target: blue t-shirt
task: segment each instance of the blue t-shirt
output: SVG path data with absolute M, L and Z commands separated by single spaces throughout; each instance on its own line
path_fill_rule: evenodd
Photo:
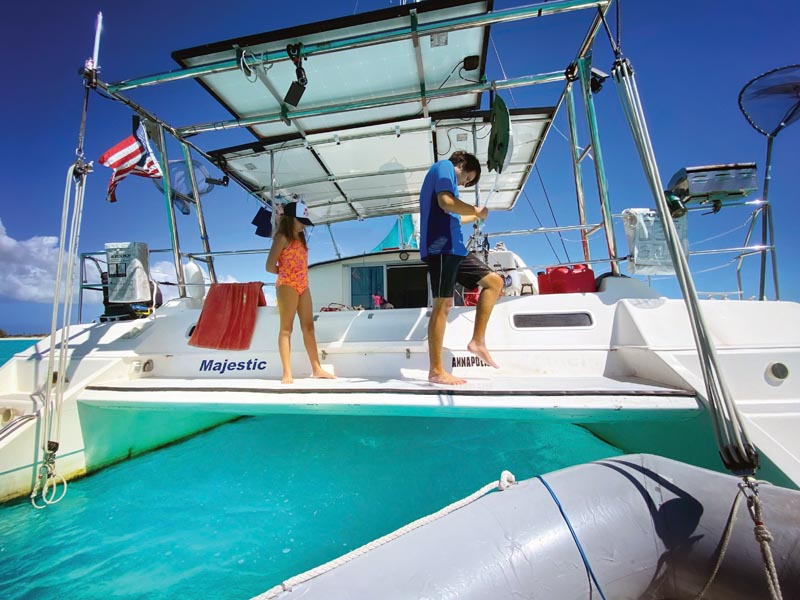
M 420 249 L 420 254 L 423 259 L 430 255 L 448 254 L 466 256 L 467 252 L 463 239 L 460 217 L 446 212 L 438 205 L 438 193 L 443 192 L 450 192 L 455 198 L 459 198 L 457 179 L 454 164 L 448 160 L 443 160 L 432 165 L 425 177 L 420 194 L 420 226 L 421 230 Z

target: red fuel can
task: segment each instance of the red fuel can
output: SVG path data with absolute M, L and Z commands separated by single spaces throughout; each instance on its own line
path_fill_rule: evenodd
M 545 273 L 540 272 L 537 276 L 538 280 L 540 294 L 567 293 L 575 293 L 596 292 L 594 272 L 585 264 L 580 264 L 568 267 L 564 266 L 560 267 L 548 268 Z

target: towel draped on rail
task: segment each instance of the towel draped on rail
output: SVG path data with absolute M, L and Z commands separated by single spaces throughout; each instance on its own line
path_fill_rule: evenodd
M 206 298 L 197 324 L 189 340 L 189 345 L 199 347 L 230 350 L 243 350 L 249 348 L 254 330 L 257 311 L 257 307 L 267 305 L 262 289 L 263 282 L 250 282 L 248 283 L 228 283 L 212 284 Z

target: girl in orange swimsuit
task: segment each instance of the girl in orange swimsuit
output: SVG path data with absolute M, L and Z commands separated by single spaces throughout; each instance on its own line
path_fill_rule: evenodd
M 276 282 L 276 294 L 280 319 L 280 326 L 278 338 L 278 347 L 283 370 L 282 384 L 294 383 L 291 368 L 291 348 L 290 344 L 295 316 L 299 317 L 304 345 L 311 364 L 313 377 L 331 379 L 336 377 L 322 368 L 319 359 L 315 337 L 311 295 L 308 285 L 308 253 L 304 231 L 305 225 L 313 225 L 308 216 L 308 210 L 302 202 L 293 202 L 285 205 L 283 214 L 280 218 L 266 264 L 267 271 L 278 275 Z

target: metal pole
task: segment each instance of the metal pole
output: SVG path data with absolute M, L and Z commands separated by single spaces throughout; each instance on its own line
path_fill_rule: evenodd
M 601 205 L 602 218 L 606 235 L 609 258 L 613 259 L 617 257 L 615 237 L 608 193 L 608 188 L 601 148 L 595 108 L 590 85 L 591 53 L 585 57 L 577 60 L 578 72 L 582 90 L 588 127 L 591 139 L 591 145 L 594 152 L 594 164 Z M 610 264 L 612 275 L 619 275 L 618 263 L 612 260 Z
M 83 294 L 84 290 L 83 285 L 86 277 L 85 266 L 85 259 L 83 255 L 81 255 L 79 265 L 79 279 L 80 283 L 79 287 L 78 306 L 78 324 L 82 324 L 82 316 Z
M 186 297 L 186 289 L 184 275 L 181 262 L 180 247 L 176 220 L 173 205 L 171 199 L 171 185 L 169 167 L 164 128 L 160 123 L 158 126 L 159 144 L 161 152 L 164 197 L 167 212 L 173 258 L 179 290 L 180 297 Z
M 287 120 L 294 122 L 298 119 L 387 106 L 405 103 L 417 103 L 423 101 L 419 91 L 374 98 L 303 109 L 299 109 L 260 114 L 241 118 L 180 127 L 175 130 L 179 136 L 188 136 L 213 131 L 219 131 L 279 122 Z M 424 98 L 428 100 L 471 94 L 477 94 L 494 89 L 507 89 L 564 81 L 564 72 L 560 71 L 489 82 L 456 86 L 426 91 Z M 116 98 L 125 98 L 117 93 Z
M 338 246 L 334 236 L 332 230 L 330 223 L 329 222 L 326 226 L 334 248 L 336 255 L 337 259 L 342 257 L 340 249 Z
M 211 252 L 201 202 L 201 198 L 198 189 L 189 146 L 185 143 L 181 141 L 181 145 L 192 191 L 195 203 L 197 217 L 203 249 L 205 253 Z M 213 257 L 209 256 L 206 261 L 209 272 L 209 276 L 212 283 L 216 283 L 217 279 L 215 273 Z
M 418 25 L 416 35 L 423 37 L 438 33 L 449 32 L 501 23 L 545 16 L 577 10 L 597 8 L 607 10 L 611 0 L 560 0 L 520 7 L 492 11 L 487 13 L 447 19 Z M 315 43 L 303 44 L 303 54 L 306 58 L 311 55 L 410 39 L 414 34 L 412 26 L 403 26 L 386 31 L 331 40 L 322 40 Z M 240 69 L 240 62 L 234 58 L 196 67 L 111 83 L 108 87 L 111 92 L 118 92 L 134 88 L 190 78 L 196 78 L 211 74 Z M 288 60 L 288 52 L 284 49 L 275 51 L 254 54 L 244 59 L 248 67 L 253 67 L 280 60 Z
M 764 246 L 761 253 L 760 272 L 759 299 L 766 300 L 766 294 L 765 290 L 766 280 L 766 255 L 768 243 L 768 237 L 771 244 L 773 276 L 776 299 L 779 299 L 779 292 L 777 274 L 777 259 L 775 253 L 774 238 L 774 234 L 771 215 L 771 207 L 769 203 L 768 197 L 771 178 L 771 165 L 774 136 L 768 134 L 767 140 L 766 163 L 763 188 L 763 199 L 764 203 L 762 211 L 762 246 Z
M 275 153 L 274 149 L 270 149 L 269 153 L 270 157 L 270 195 L 272 232 L 273 240 L 279 223 L 277 212 L 277 207 L 275 199 Z
M 576 195 L 580 225 L 582 226 L 586 225 L 585 201 L 582 177 L 581 158 L 578 153 L 579 148 L 574 99 L 571 81 L 567 85 L 566 101 L 571 145 L 571 155 L 573 166 L 574 180 L 576 191 Z M 587 231 L 582 228 L 580 232 L 584 256 L 584 260 L 588 262 L 591 258 Z

